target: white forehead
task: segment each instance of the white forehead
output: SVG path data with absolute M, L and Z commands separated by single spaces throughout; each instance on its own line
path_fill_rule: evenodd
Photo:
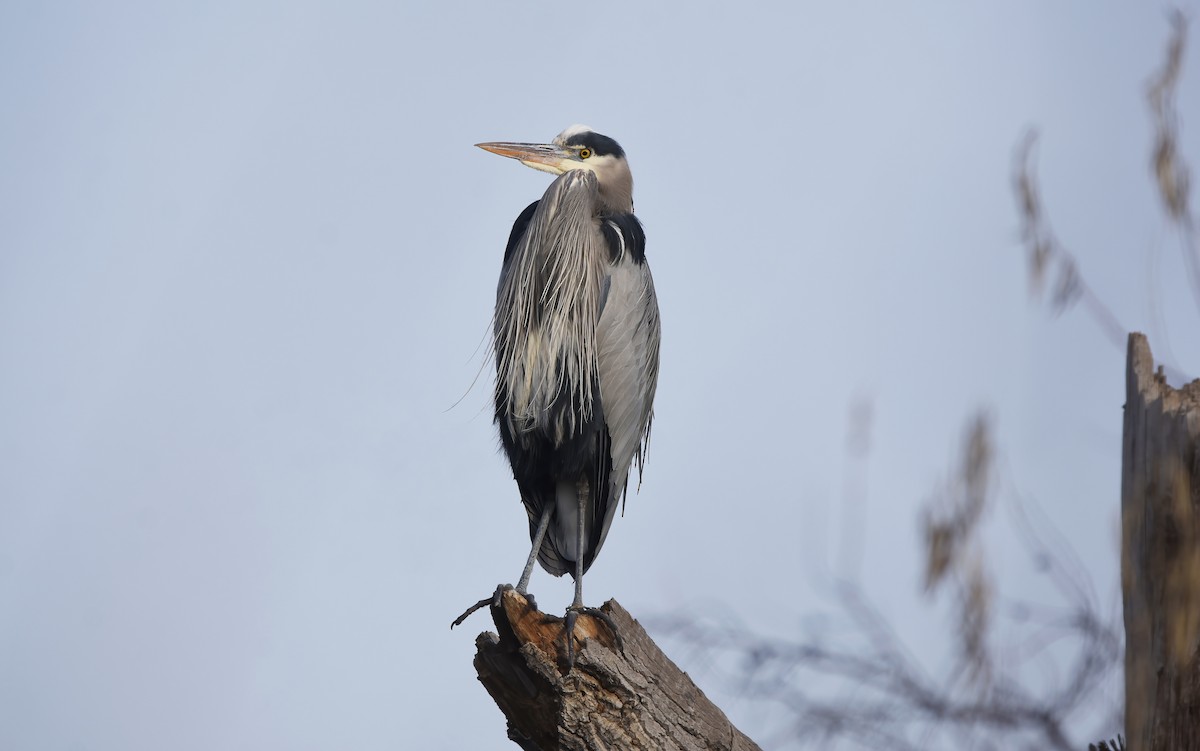
M 589 132 L 594 132 L 594 129 L 586 125 L 580 124 L 573 124 L 566 128 L 554 139 L 554 143 L 558 145 L 563 145 L 570 138 L 576 135 Z

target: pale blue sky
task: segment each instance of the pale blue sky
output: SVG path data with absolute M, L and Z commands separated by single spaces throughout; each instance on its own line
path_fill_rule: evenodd
M 863 584 L 920 654 L 943 655 L 942 618 L 920 599 L 916 509 L 948 473 L 966 417 L 988 407 L 1010 473 L 1074 544 L 1107 601 L 1115 592 L 1123 358 L 1078 311 L 1053 320 L 1029 300 L 1010 182 L 1012 151 L 1027 125 L 1040 127 L 1039 171 L 1054 226 L 1096 289 L 1128 326 L 1143 329 L 1188 372 L 1200 372 L 1197 317 L 1149 179 L 1150 126 L 1143 93 L 1168 38 L 1167 6 L 1150 2 L 1009 2 L 681 4 L 123 3 L 6 3 L 0 10 L 0 499 L 0 747 L 7 749 L 508 749 L 502 716 L 475 680 L 470 660 L 485 614 L 452 633 L 447 623 L 469 603 L 517 576 L 528 547 L 526 521 L 491 426 L 485 340 L 503 244 L 514 216 L 545 189 L 549 177 L 472 148 L 482 140 L 545 140 L 577 121 L 619 139 L 630 157 L 663 317 L 662 369 L 647 474 L 584 583 L 589 603 L 616 597 L 638 617 L 721 602 L 762 632 L 785 634 L 820 604 L 807 584 L 837 559 L 848 416 L 855 399 L 871 398 L 875 414 L 861 570 Z M 1194 54 L 1182 85 L 1184 154 L 1200 156 Z M 753 736 L 772 721 L 718 690 L 698 665 L 684 665 Z M 1009 538 L 998 532 L 991 549 L 1015 594 L 1030 586 Z M 571 584 L 537 571 L 530 587 L 547 611 L 566 607 Z M 1152 293 L 1171 325 L 1153 329 Z

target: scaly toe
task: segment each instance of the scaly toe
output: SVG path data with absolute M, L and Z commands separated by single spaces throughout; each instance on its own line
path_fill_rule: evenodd
M 462 624 L 467 618 L 475 612 L 485 607 L 490 606 L 500 608 L 503 594 L 506 590 L 513 589 L 511 584 L 500 584 L 497 588 L 494 594 L 490 597 L 483 599 L 472 605 L 452 622 L 451 629 Z
M 590 615 L 601 621 L 608 627 L 614 638 L 615 645 L 619 651 L 624 652 L 624 644 L 623 639 L 615 623 L 609 614 L 599 608 L 591 607 L 583 607 L 580 611 Z
M 568 609 L 565 616 L 564 635 L 566 642 L 568 672 L 573 669 L 575 660 L 574 649 L 574 638 L 573 634 L 579 612 L 574 609 Z

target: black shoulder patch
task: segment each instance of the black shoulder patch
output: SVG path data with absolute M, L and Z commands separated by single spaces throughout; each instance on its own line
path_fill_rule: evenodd
M 610 261 L 614 263 L 618 262 L 623 251 L 628 253 L 633 261 L 639 265 L 645 262 L 645 249 L 646 239 L 643 227 L 634 214 L 627 213 L 602 216 L 600 220 L 602 232 L 608 245 L 610 253 Z
M 585 146 L 591 149 L 597 156 L 610 155 L 617 157 L 624 157 L 625 153 L 620 145 L 612 138 L 590 131 L 573 135 L 566 140 L 566 145 L 579 146 Z
M 540 201 L 534 201 L 518 216 L 513 225 L 506 247 L 503 263 L 507 265 L 518 242 L 525 232 Z

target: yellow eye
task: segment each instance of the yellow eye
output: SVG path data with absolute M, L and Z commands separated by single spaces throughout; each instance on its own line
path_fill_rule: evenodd
M 590 157 L 592 152 L 589 148 L 584 147 L 580 149 L 579 153 L 580 159 L 586 159 Z

